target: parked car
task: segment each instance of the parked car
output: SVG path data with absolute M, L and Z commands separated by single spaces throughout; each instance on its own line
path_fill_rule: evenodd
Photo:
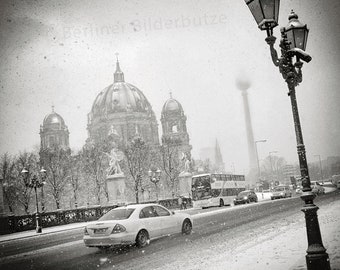
M 296 190 L 296 194 L 302 194 L 302 187 L 301 186 L 297 186 Z
M 249 203 L 252 202 L 258 202 L 258 200 L 257 196 L 254 191 L 248 190 L 247 190 L 239 193 L 234 200 L 234 205 L 241 204 Z
M 311 185 L 312 191 L 313 193 L 319 195 L 321 194 L 325 194 L 325 189 L 319 182 L 315 181 L 311 181 Z
M 292 197 L 292 193 L 289 187 L 290 186 L 276 186 L 272 192 L 271 199 L 271 200 L 283 198 Z
M 107 248 L 112 246 L 131 245 L 135 244 L 139 247 L 144 247 L 152 240 L 166 235 L 178 233 L 191 234 L 193 223 L 191 216 L 185 213 L 175 213 L 160 205 L 156 204 L 133 204 L 135 205 L 122 206 L 111 210 L 96 221 L 91 223 L 84 228 L 84 232 L 83 241 L 87 247 Z

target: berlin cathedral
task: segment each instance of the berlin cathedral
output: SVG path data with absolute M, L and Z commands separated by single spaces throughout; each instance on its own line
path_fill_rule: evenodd
M 100 142 L 109 135 L 113 131 L 122 139 L 125 144 L 133 138 L 137 134 L 141 136 L 144 141 L 156 146 L 160 144 L 157 119 L 151 105 L 142 91 L 132 84 L 125 82 L 124 75 L 117 60 L 113 83 L 98 93 L 93 103 L 90 113 L 88 115 L 87 128 L 89 141 Z M 189 143 L 189 135 L 187 131 L 186 122 L 187 119 L 181 104 L 171 96 L 164 104 L 161 113 L 162 141 L 169 137 L 177 139 L 178 146 L 181 150 L 180 152 L 191 156 L 191 146 Z M 69 132 L 64 120 L 52 107 L 52 112 L 45 117 L 43 121 L 43 125 L 40 127 L 41 149 L 50 148 L 53 144 L 66 149 L 69 148 Z
M 162 130 L 162 134 L 161 141 L 159 136 L 157 119 L 150 103 L 142 91 L 135 86 L 125 81 L 124 75 L 117 58 L 116 67 L 113 78 L 113 83 L 108 86 L 99 92 L 93 103 L 91 110 L 87 116 L 87 125 L 88 137 L 85 144 L 90 142 L 99 143 L 106 139 L 110 134 L 114 134 L 124 146 L 129 142 L 137 135 L 150 145 L 155 147 L 160 146 L 160 141 L 164 146 L 171 139 L 176 145 L 179 154 L 186 157 L 187 159 L 191 159 L 191 151 L 192 147 L 189 142 L 189 135 L 187 131 L 186 121 L 187 119 L 181 104 L 170 95 L 169 99 L 165 101 L 162 109 L 160 118 Z M 40 128 L 41 147 L 41 151 L 57 146 L 70 151 L 68 128 L 63 118 L 52 108 L 52 112 L 45 117 Z

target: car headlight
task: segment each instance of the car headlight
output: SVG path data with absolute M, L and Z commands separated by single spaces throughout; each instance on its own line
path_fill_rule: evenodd
M 116 224 L 113 229 L 111 233 L 112 234 L 120 233 L 126 231 L 126 229 L 123 225 L 117 224 Z
M 280 195 L 284 195 L 283 191 L 282 193 L 281 191 Z
M 246 196 L 244 196 L 244 200 L 247 200 L 249 198 Z

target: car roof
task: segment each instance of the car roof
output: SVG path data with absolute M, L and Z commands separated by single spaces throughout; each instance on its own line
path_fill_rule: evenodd
M 152 206 L 161 206 L 161 205 L 154 203 L 149 203 L 145 204 L 131 204 L 123 206 L 121 206 L 117 208 L 114 209 L 123 208 L 130 208 L 141 209 L 145 207 Z

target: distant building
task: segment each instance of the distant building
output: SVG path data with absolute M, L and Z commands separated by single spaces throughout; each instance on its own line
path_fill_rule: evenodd
M 291 184 L 291 177 L 295 177 L 299 175 L 300 174 L 297 166 L 292 165 L 288 164 L 282 168 L 282 170 L 284 177 L 284 179 L 282 180 L 285 182 L 280 184 Z
M 329 175 L 329 176 L 336 175 L 340 174 L 340 156 L 333 156 L 329 157 L 326 157 L 328 158 L 324 161 L 324 165 L 322 165 L 326 168 Z
M 214 169 L 216 173 L 225 173 L 225 165 L 223 161 L 222 155 L 220 149 L 217 139 L 216 138 L 215 149 L 215 154 L 214 165 Z

